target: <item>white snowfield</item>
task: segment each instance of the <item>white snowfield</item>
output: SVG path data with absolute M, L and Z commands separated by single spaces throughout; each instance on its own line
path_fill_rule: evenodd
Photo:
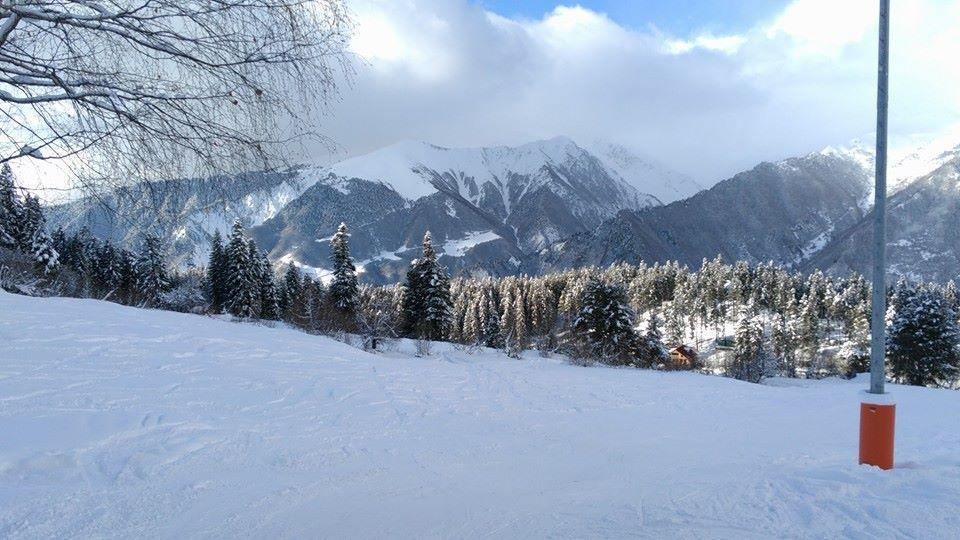
M 696 374 L 578 367 L 532 355 L 518 362 L 491 351 L 470 354 L 437 344 L 432 357 L 416 358 L 399 351 L 373 356 L 332 340 L 283 329 L 125 307 L 89 300 L 26 298 L 0 293 L 0 538 L 133 537 L 190 538 L 624 538 L 956 538 L 960 531 L 960 392 L 893 386 L 898 405 L 897 469 L 887 472 L 856 464 L 859 390 L 866 383 L 781 381 L 761 386 Z

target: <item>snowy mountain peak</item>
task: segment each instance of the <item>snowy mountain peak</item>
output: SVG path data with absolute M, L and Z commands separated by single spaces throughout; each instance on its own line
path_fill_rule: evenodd
M 893 152 L 890 171 L 891 182 L 898 185 L 902 185 L 932 172 L 951 160 L 960 157 L 960 124 L 947 130 L 938 136 L 930 138 L 921 144 L 905 151 Z
M 640 192 L 652 195 L 664 204 L 689 197 L 705 189 L 690 177 L 666 167 L 650 159 L 641 157 L 635 152 L 622 145 L 596 138 L 589 146 L 590 151 L 597 155 L 607 168 Z
M 503 146 L 468 148 L 449 148 L 418 141 L 403 141 L 367 154 L 348 159 L 331 167 L 330 172 L 338 178 L 356 178 L 380 182 L 389 186 L 406 199 L 413 201 L 432 194 L 446 187 L 453 188 L 470 201 L 478 197 L 483 186 L 488 184 L 499 189 L 505 188 L 509 180 L 525 176 L 534 184 L 557 182 L 557 177 L 543 174 L 544 167 L 565 168 L 589 165 L 596 158 L 568 137 L 560 136 L 515 146 Z M 619 184 L 616 189 L 628 194 L 626 207 L 633 206 L 632 199 L 643 199 L 642 195 L 618 175 L 609 180 Z M 532 186 L 522 186 L 524 190 Z
M 875 157 L 873 148 L 866 145 L 859 139 L 854 139 L 844 145 L 840 146 L 827 146 L 816 154 L 822 155 L 850 159 L 858 164 L 866 170 L 873 171 Z

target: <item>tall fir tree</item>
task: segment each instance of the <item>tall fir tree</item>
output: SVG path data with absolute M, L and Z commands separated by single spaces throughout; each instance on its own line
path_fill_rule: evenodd
M 580 311 L 573 325 L 574 332 L 578 340 L 586 346 L 588 354 L 606 363 L 618 365 L 637 365 L 641 357 L 641 343 L 634 326 L 634 316 L 623 287 L 615 284 L 606 284 L 596 277 L 591 277 L 584 287 Z
M 355 266 L 350 255 L 348 241 L 349 236 L 346 224 L 341 222 L 331 241 L 331 260 L 333 268 L 333 278 L 328 290 L 331 305 L 348 317 L 355 313 L 358 301 L 359 287 Z
M 266 253 L 258 248 L 254 240 L 250 238 L 249 246 L 253 263 L 258 286 L 258 298 L 259 304 L 258 315 L 261 319 L 268 320 L 279 320 L 279 311 L 276 286 L 272 267 Z
M 166 266 L 164 252 L 160 238 L 149 233 L 144 239 L 140 252 L 137 257 L 135 267 L 137 287 L 138 292 L 146 305 L 153 307 L 160 306 L 162 294 L 169 289 L 170 281 Z
M 444 268 L 440 265 L 432 245 L 430 232 L 426 231 L 423 241 L 421 257 L 412 261 L 407 272 L 403 303 L 404 323 L 408 335 L 424 339 L 439 340 L 445 338 L 452 316 L 452 307 L 449 288 L 449 279 Z
M 804 373 L 807 378 L 817 378 L 820 374 L 821 368 L 820 333 L 821 319 L 818 315 L 818 303 L 815 290 L 811 290 L 804 298 L 799 309 L 798 317 L 793 327 L 794 333 L 793 337 L 798 353 L 798 365 L 804 369 Z
M 29 254 L 33 258 L 36 268 L 44 274 L 51 274 L 55 272 L 60 268 L 59 255 L 54 247 L 51 239 L 47 234 L 42 226 L 33 231 Z
M 288 322 L 293 322 L 298 307 L 303 305 L 301 300 L 302 290 L 302 282 L 299 271 L 291 261 L 288 265 L 283 277 L 279 292 L 278 305 L 281 317 Z
M 257 301 L 258 285 L 243 225 L 240 220 L 236 220 L 232 228 L 230 237 L 226 249 L 226 280 L 225 301 L 227 310 L 233 315 L 240 318 L 254 318 L 257 314 Z
M 848 324 L 845 333 L 845 338 L 838 355 L 841 363 L 841 369 L 846 376 L 851 377 L 857 374 L 869 371 L 870 367 L 870 346 L 871 342 L 870 315 L 868 310 L 860 309 L 852 315 L 852 322 Z
M 922 288 L 918 289 L 910 287 L 902 290 L 897 302 L 897 308 L 887 333 L 887 351 L 891 375 L 896 381 L 912 385 L 942 385 L 956 380 L 960 366 L 960 353 L 958 347 L 960 340 L 956 313 L 939 291 Z
M 656 312 L 652 312 L 647 323 L 647 329 L 645 333 L 641 338 L 639 364 L 643 367 L 651 367 L 656 368 L 666 365 L 669 355 L 666 347 L 663 342 L 662 334 L 660 330 L 660 319 Z
M 764 345 L 762 324 L 750 306 L 743 306 L 736 329 L 734 350 L 726 368 L 728 376 L 750 382 L 759 383 L 763 378 L 771 373 L 772 359 Z
M 24 209 L 16 190 L 14 176 L 8 163 L 4 163 L 0 169 L 0 247 L 11 249 L 18 249 L 21 245 L 23 237 Z
M 214 232 L 211 241 L 211 249 L 207 267 L 207 273 L 205 283 L 205 287 L 210 305 L 210 310 L 215 313 L 221 313 L 225 305 L 227 285 L 227 267 L 228 259 L 226 249 L 223 243 L 222 236 L 218 230 Z

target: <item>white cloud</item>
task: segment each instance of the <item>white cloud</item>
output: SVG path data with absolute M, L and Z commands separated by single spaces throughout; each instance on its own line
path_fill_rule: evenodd
M 351 47 L 360 59 L 356 76 L 318 128 L 343 147 L 337 159 L 375 149 L 402 139 L 419 139 L 450 146 L 512 144 L 564 134 L 586 142 L 600 137 L 628 145 L 708 184 L 762 161 L 795 155 L 871 134 L 874 125 L 877 9 L 875 0 L 795 0 L 777 15 L 740 34 L 671 35 L 654 28 L 628 29 L 602 14 L 582 7 L 558 7 L 537 20 L 517 20 L 490 13 L 469 0 L 346 0 L 356 15 L 357 31 Z M 913 0 L 892 5 L 891 134 L 894 141 L 914 141 L 960 122 L 960 36 L 960 0 Z M 46 165 L 30 175 L 41 182 L 57 173 Z
M 509 144 L 563 133 L 585 141 L 599 136 L 625 143 L 709 184 L 762 160 L 795 155 L 872 133 L 874 122 L 876 62 L 876 2 L 872 0 L 796 0 L 776 16 L 739 35 L 668 35 L 656 29 L 627 29 L 606 16 L 582 7 L 559 7 L 537 20 L 515 20 L 492 14 L 465 0 L 350 0 L 360 23 L 353 50 L 367 58 L 354 83 L 322 128 L 351 155 L 404 139 L 421 139 L 445 145 Z M 921 132 L 934 132 L 960 120 L 960 35 L 953 26 L 960 17 L 960 0 L 914 0 L 893 5 L 891 88 L 891 128 L 894 139 Z
M 794 49 L 790 52 L 835 55 L 846 45 L 863 41 L 875 27 L 878 13 L 878 3 L 874 0 L 845 0 L 838 2 L 834 0 L 798 0 L 789 5 L 775 21 L 766 30 L 766 36 L 771 39 L 784 35 L 794 40 Z
M 703 34 L 689 40 L 681 39 L 670 39 L 665 42 L 665 50 L 672 54 L 683 54 L 688 53 L 696 49 L 701 49 L 729 54 L 735 54 L 748 39 L 744 36 L 739 35 L 719 36 L 714 36 L 711 34 Z

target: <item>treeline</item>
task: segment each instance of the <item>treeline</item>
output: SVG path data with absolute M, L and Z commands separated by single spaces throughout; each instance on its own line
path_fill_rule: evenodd
M 376 349 L 385 339 L 412 337 L 425 348 L 430 341 L 449 341 L 468 347 L 494 347 L 514 357 L 529 349 L 545 354 L 560 353 L 581 361 L 657 369 L 698 369 L 755 382 L 770 376 L 819 378 L 834 375 L 850 375 L 869 370 L 870 286 L 860 274 L 836 279 L 818 271 L 805 275 L 774 265 L 725 264 L 721 259 L 705 260 L 696 271 L 675 263 L 582 268 L 548 275 L 449 279 L 426 233 L 421 256 L 412 262 L 403 283 L 392 286 L 361 285 L 350 253 L 348 228 L 342 223 L 331 241 L 331 272 L 324 276 L 305 274 L 292 263 L 277 269 L 237 221 L 226 239 L 215 233 L 207 267 L 183 272 L 169 271 L 160 239 L 147 235 L 137 253 L 94 238 L 85 230 L 69 235 L 59 230 L 47 238 L 37 201 L 17 198 L 10 174 L 5 171 L 0 233 L 6 251 L 0 262 L 0 283 L 5 289 L 29 293 L 8 269 L 19 258 L 30 262 L 34 283 L 48 283 L 45 293 L 92 297 L 133 305 L 210 314 L 228 313 L 239 319 L 282 321 L 312 333 L 358 336 L 365 348 Z M 889 376 L 893 381 L 921 385 L 956 386 L 959 366 L 957 321 L 958 293 L 954 284 L 909 283 L 903 279 L 889 289 L 890 307 L 887 315 Z M 683 346 L 689 361 L 679 362 L 667 353 L 674 346 Z

